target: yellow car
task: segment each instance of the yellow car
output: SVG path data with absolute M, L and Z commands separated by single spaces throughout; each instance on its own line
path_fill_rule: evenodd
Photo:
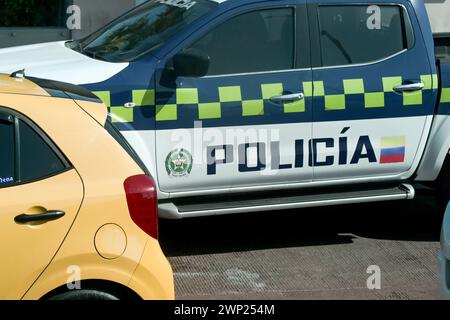
M 46 299 L 61 300 L 174 299 L 174 287 L 172 270 L 158 243 L 158 221 L 156 188 L 146 169 L 130 147 L 107 119 L 107 108 L 90 92 L 73 85 L 25 77 L 21 72 L 9 76 L 0 74 L 0 299 L 14 300 L 19 299 L 31 300 Z

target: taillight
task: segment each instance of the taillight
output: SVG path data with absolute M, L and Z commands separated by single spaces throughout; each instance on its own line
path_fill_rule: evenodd
M 144 175 L 131 176 L 125 180 L 124 185 L 130 215 L 135 224 L 150 236 L 158 240 L 158 216 L 157 193 L 155 183 L 151 177 Z

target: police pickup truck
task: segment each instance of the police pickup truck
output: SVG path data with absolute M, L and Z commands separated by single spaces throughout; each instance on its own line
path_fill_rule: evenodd
M 157 181 L 161 218 L 176 218 L 414 198 L 417 184 L 435 187 L 442 203 L 450 198 L 450 54 L 448 38 L 440 37 L 437 56 L 429 19 L 423 2 L 418 0 L 251 0 L 152 0 L 139 6 L 97 32 L 80 41 L 48 43 L 0 50 L 0 72 L 10 72 L 25 69 L 27 75 L 82 85 L 92 91 L 108 105 L 112 120 L 138 152 Z

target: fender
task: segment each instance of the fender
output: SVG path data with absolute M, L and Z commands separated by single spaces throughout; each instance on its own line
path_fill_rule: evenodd
M 123 271 L 123 266 L 127 266 L 130 271 L 137 266 L 137 262 L 124 257 L 119 258 L 116 264 L 109 263 L 101 264 L 98 263 L 99 256 L 92 252 L 92 254 L 75 256 L 68 259 L 63 259 L 55 261 L 48 268 L 37 280 L 26 294 L 24 295 L 23 300 L 39 300 L 50 292 L 56 289 L 67 285 L 71 275 L 68 272 L 68 267 L 73 266 L 79 267 L 82 272 L 79 281 L 100 279 L 116 283 L 127 287 L 131 279 L 131 274 Z
M 449 153 L 450 147 L 450 117 L 446 115 L 436 115 L 430 135 L 430 140 L 424 152 L 424 156 L 417 172 L 416 181 L 435 181 L 439 175 L 446 157 Z
M 417 172 L 416 181 L 435 181 L 439 175 L 447 155 L 449 154 L 450 146 L 450 98 L 449 94 L 450 90 L 450 64 L 449 60 L 439 64 L 440 76 L 440 93 L 438 98 L 440 102 L 436 115 L 435 115 L 427 147 L 426 147 L 422 161 Z

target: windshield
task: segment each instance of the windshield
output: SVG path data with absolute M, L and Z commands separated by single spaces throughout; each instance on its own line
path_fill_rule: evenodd
M 69 43 L 69 47 L 94 58 L 111 62 L 128 62 L 136 59 L 142 55 L 153 51 L 160 47 L 171 37 L 184 28 L 216 7 L 217 3 L 207 0 L 152 0 L 136 8 L 104 28 L 96 32 L 82 41 Z

